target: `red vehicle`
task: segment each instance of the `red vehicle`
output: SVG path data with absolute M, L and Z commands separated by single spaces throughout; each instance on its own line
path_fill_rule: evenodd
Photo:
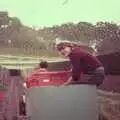
M 47 86 L 58 85 L 62 84 L 70 77 L 71 73 L 70 71 L 66 71 L 52 72 L 54 71 L 47 72 L 49 71 L 45 72 L 41 72 L 37 71 L 35 72 L 28 77 L 26 81 L 27 81 L 27 86 L 28 88 L 38 86 Z

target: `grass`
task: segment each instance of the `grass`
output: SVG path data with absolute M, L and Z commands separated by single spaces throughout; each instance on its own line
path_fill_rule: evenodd
M 106 120 L 120 120 L 120 93 L 116 93 L 103 91 L 99 90 L 98 93 L 98 102 L 99 110 L 101 115 L 105 117 L 103 118 L 106 118 Z M 103 120 L 105 119 L 100 119 Z

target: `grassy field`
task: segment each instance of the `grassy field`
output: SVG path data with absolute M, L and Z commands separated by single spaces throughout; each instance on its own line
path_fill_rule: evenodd
M 98 101 L 99 111 L 101 116 L 101 120 L 120 120 L 120 94 L 118 93 L 109 92 L 98 90 Z

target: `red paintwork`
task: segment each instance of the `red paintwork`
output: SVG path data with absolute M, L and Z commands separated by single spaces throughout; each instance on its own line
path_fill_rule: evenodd
M 41 72 L 38 70 L 34 72 L 27 78 L 26 83 L 28 88 L 42 86 L 48 86 L 61 85 L 65 83 L 71 75 L 71 71 L 61 71 L 53 72 L 49 71 L 48 73 L 48 71 L 44 72 Z M 90 80 L 86 79 L 86 75 L 81 74 L 81 79 L 78 81 L 71 84 L 86 84 L 97 85 L 99 81 L 94 80 L 92 81 L 88 81 Z
M 3 100 L 5 96 L 5 91 L 0 91 L 0 100 Z
M 50 85 L 48 86 L 53 85 L 57 85 L 62 84 L 70 77 L 71 73 L 70 71 L 66 71 L 52 72 L 41 72 L 37 71 L 35 72 L 28 77 L 27 80 L 27 87 L 30 87 L 28 88 L 35 86 L 47 86 Z

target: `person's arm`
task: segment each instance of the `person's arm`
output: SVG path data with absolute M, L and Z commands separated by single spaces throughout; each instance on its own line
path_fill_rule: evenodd
M 81 71 L 82 73 L 81 68 L 80 63 L 81 65 L 80 61 L 80 57 L 77 55 L 73 55 L 75 56 L 72 56 L 70 60 L 72 65 L 72 76 L 67 80 L 68 81 L 64 83 L 64 85 L 68 85 L 69 84 L 73 81 L 78 81 L 80 79 Z
M 72 77 L 68 77 L 70 78 L 62 85 L 64 86 L 69 85 L 72 81 Z

